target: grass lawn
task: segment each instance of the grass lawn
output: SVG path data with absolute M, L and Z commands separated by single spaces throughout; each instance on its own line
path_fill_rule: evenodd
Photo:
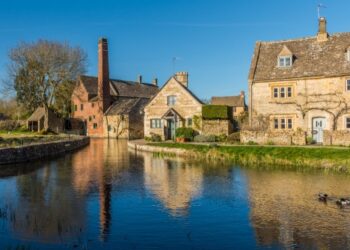
M 242 145 L 230 146 L 223 146 L 211 147 L 207 145 L 186 144 L 176 143 L 150 143 L 150 145 L 162 147 L 187 149 L 200 157 L 210 159 L 226 159 L 247 165 L 273 165 L 286 166 L 303 167 L 308 166 L 313 168 L 336 169 L 350 173 L 350 148 L 312 147 L 264 146 L 246 146 Z
M 36 143 L 42 143 L 56 141 L 69 138 L 69 136 L 65 135 L 43 135 L 39 133 L 35 133 L 33 132 L 20 130 L 14 131 L 6 131 L 0 130 L 0 148 L 19 146 L 28 145 Z

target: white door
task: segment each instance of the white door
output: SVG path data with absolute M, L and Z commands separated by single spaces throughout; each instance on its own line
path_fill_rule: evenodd
M 317 118 L 313 118 L 313 127 L 312 125 L 313 138 L 316 142 L 317 143 L 323 143 L 323 130 L 325 129 L 326 125 L 326 119 L 321 117 Z

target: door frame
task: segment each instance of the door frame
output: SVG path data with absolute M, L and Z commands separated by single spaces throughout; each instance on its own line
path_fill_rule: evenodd
M 314 116 L 316 117 L 312 117 L 311 121 L 312 135 L 313 140 L 315 140 L 317 144 L 322 144 L 323 142 L 323 133 L 326 127 L 327 121 L 326 117 L 322 116 Z M 314 121 L 317 119 L 322 119 L 323 122 L 324 120 L 324 124 L 320 129 L 322 132 L 320 138 L 320 133 L 314 127 Z M 317 134 L 314 134 L 314 131 L 317 131 Z

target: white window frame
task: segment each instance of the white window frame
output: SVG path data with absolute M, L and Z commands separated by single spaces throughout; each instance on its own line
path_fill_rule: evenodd
M 155 118 L 154 119 L 150 119 L 150 127 L 153 128 L 161 128 L 162 125 L 160 124 L 162 124 L 161 119 Z
M 286 98 L 286 94 L 285 87 L 281 87 L 280 90 L 280 98 Z M 283 97 L 282 95 L 283 93 Z
M 278 87 L 274 87 L 273 90 L 273 98 L 279 98 L 279 88 Z M 277 93 L 277 97 L 276 95 Z
M 291 67 L 293 63 L 292 58 L 292 56 L 279 56 L 278 59 L 278 67 L 283 68 L 287 68 Z M 288 65 L 287 63 L 288 60 Z
M 282 129 L 286 129 L 286 118 L 281 118 L 280 121 L 280 128 Z
M 277 118 L 275 118 L 273 119 L 274 123 L 273 122 L 274 129 L 279 129 L 279 119 Z
M 287 118 L 287 129 L 293 129 L 293 119 L 291 118 Z
M 177 101 L 176 95 L 170 95 L 168 96 L 167 97 L 167 104 L 168 106 L 172 106 L 176 105 L 176 101 Z

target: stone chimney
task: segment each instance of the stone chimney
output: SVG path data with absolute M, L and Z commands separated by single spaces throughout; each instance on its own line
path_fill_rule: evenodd
M 328 40 L 329 35 L 328 35 L 326 26 L 327 22 L 325 18 L 324 17 L 320 17 L 322 18 L 319 18 L 319 24 L 317 37 L 317 41 L 320 42 L 324 42 Z
M 101 38 L 98 43 L 98 95 L 99 99 L 102 103 L 102 109 L 104 113 L 108 108 L 109 108 L 111 99 L 110 96 L 109 75 L 109 70 L 108 49 L 108 43 L 106 38 Z
M 158 86 L 158 79 L 156 78 L 154 78 L 152 82 L 153 85 Z
M 187 88 L 188 86 L 188 72 L 177 72 L 175 75 L 175 79 L 178 81 Z
M 138 75 L 137 79 L 137 83 L 140 84 L 142 84 L 142 75 Z
M 240 92 L 240 97 L 243 98 L 245 97 L 245 92 L 243 91 Z

